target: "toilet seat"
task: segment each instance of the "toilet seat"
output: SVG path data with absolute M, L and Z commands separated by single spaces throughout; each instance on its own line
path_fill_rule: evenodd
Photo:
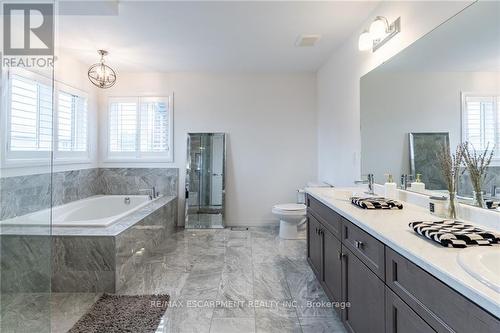
M 303 204 L 295 204 L 289 203 L 287 204 L 279 204 L 274 206 L 272 210 L 275 213 L 286 215 L 305 215 L 306 213 L 307 207 Z

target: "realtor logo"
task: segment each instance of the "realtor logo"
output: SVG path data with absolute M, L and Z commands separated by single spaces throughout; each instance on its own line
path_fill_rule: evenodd
M 3 23 L 3 36 L 4 44 L 3 46 L 4 56 L 54 56 L 54 25 L 53 4 L 41 3 L 17 3 L 15 4 L 3 4 L 3 11 L 4 18 Z

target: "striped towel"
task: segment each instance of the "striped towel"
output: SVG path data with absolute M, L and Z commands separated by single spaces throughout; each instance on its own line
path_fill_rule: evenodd
M 403 209 L 403 206 L 400 202 L 393 200 L 381 197 L 370 197 L 366 198 L 356 197 L 351 197 L 351 203 L 361 208 L 366 209 Z
M 409 225 L 414 231 L 421 235 L 446 247 L 464 248 L 471 245 L 488 246 L 495 244 L 500 244 L 500 234 L 493 232 L 484 230 L 462 222 L 451 220 L 443 220 L 441 221 L 423 221 L 411 222 Z

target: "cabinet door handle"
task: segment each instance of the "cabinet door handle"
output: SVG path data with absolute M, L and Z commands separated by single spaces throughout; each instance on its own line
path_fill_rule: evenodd
M 364 244 L 362 241 L 355 240 L 355 244 L 356 248 L 361 249 L 363 248 Z
M 341 260 L 346 256 L 346 254 L 341 252 L 342 251 L 338 251 L 338 259 Z

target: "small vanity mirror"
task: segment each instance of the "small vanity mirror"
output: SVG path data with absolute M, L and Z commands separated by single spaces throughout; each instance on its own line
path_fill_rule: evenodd
M 482 183 L 482 192 L 487 201 L 500 202 L 500 4 L 496 2 L 476 2 L 386 62 L 362 77 L 360 84 L 361 94 L 361 162 L 363 174 L 374 173 L 375 183 L 384 184 L 385 174 L 392 174 L 397 181 L 406 174 L 402 187 L 431 195 L 448 193 L 438 156 L 444 144 L 453 152 L 458 145 L 467 142 L 480 154 L 489 148 L 494 154 Z M 473 187 L 466 166 L 458 184 L 458 197 L 463 202 L 473 204 Z M 417 175 L 422 184 L 413 187 L 408 185 L 416 181 Z
M 185 221 L 186 228 L 224 228 L 224 221 L 225 167 L 226 147 L 226 135 L 223 133 L 189 133 L 187 140 L 187 159 L 186 182 Z

